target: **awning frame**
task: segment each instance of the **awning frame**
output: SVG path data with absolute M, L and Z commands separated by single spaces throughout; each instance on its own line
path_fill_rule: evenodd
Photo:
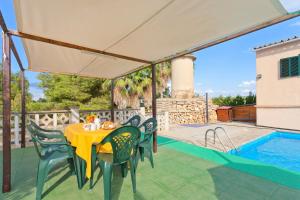
M 216 45 L 239 37 L 262 29 L 285 21 L 296 17 L 300 16 L 300 12 L 299 11 L 290 13 L 287 14 L 263 23 L 238 32 L 218 39 L 205 44 L 203 44 L 194 48 L 183 51 L 178 53 L 158 60 L 152 61 L 142 59 L 113 53 L 96 49 L 91 48 L 69 43 L 68 42 L 60 41 L 45 37 L 21 32 L 14 30 L 8 30 L 5 25 L 3 29 L 10 37 L 15 36 L 20 38 L 27 39 L 59 46 L 85 51 L 87 52 L 99 54 L 113 57 L 126 60 L 144 63 L 144 65 L 131 71 L 125 73 L 110 79 L 117 79 L 132 73 L 143 69 L 153 64 L 157 64 L 168 61 L 173 59 L 205 49 Z M 0 20 L 1 28 L 4 21 L 1 13 Z M 12 42 L 12 49 L 14 54 L 18 55 L 14 47 Z M 18 63 L 21 63 L 20 58 L 16 56 Z M 23 64 L 18 64 L 21 66 Z M 78 75 L 77 73 L 73 75 Z
M 155 65 L 175 58 L 201 50 L 213 46 L 247 34 L 267 27 L 293 18 L 300 16 L 300 11 L 282 16 L 242 31 L 221 38 L 188 50 L 170 56 L 156 61 L 148 61 L 141 59 L 112 53 L 90 48 L 55 40 L 41 36 L 37 36 L 12 30 L 8 30 L 1 12 L 0 10 L 0 25 L 3 31 L 3 74 L 3 123 L 3 175 L 2 192 L 9 192 L 11 189 L 11 149 L 10 145 L 11 139 L 11 126 L 10 122 L 11 112 L 11 95 L 10 97 L 11 90 L 10 86 L 11 78 L 11 62 L 10 49 L 15 56 L 21 71 L 21 84 L 22 94 L 21 98 L 22 120 L 21 127 L 22 143 L 22 147 L 25 147 L 25 131 L 26 121 L 25 116 L 26 112 L 25 107 L 25 84 L 24 71 L 25 71 L 11 36 L 15 36 L 47 43 L 55 45 L 97 53 L 127 60 L 136 61 L 147 64 L 147 66 L 143 66 L 134 70 L 121 75 L 121 76 L 113 78 L 113 80 L 148 67 L 151 65 L 152 69 L 152 114 L 156 119 L 156 71 Z M 154 132 L 153 146 L 155 153 L 157 150 L 157 145 L 156 132 Z M 112 85 L 111 90 L 113 98 L 113 91 L 114 85 L 112 80 Z M 113 113 L 113 99 L 110 99 L 112 104 L 111 111 Z

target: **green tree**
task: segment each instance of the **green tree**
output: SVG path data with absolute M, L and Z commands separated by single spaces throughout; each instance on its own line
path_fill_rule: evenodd
M 33 106 L 36 110 L 40 106 L 50 107 L 53 106 L 52 109 L 67 109 L 72 106 L 78 106 L 82 109 L 83 108 L 100 109 L 109 109 L 108 91 L 102 87 L 105 79 L 89 78 L 71 75 L 55 75 L 47 73 L 41 73 L 37 78 L 41 81 L 39 85 L 44 91 L 46 103 L 44 102 L 37 102 Z M 101 98 L 101 100 L 98 99 Z
M 18 73 L 11 73 L 11 110 L 17 112 L 21 110 L 21 91 L 20 78 L 20 74 Z M 1 62 L 0 65 L 0 99 L 1 97 L 0 104 L 0 111 L 2 112 L 3 103 L 2 101 L 3 87 L 2 83 L 3 79 L 3 70 Z M 29 83 L 27 79 L 25 80 L 26 96 L 26 107 L 28 108 L 29 105 L 31 101 L 32 97 L 28 90 L 29 86 Z
M 245 97 L 238 95 L 233 97 L 229 96 L 225 97 L 221 96 L 213 98 L 212 100 L 214 104 L 221 106 L 235 106 L 249 104 L 255 104 L 256 102 L 256 96 L 254 94 L 250 93 L 249 94 L 249 95 Z
M 229 106 L 233 104 L 233 98 L 230 96 L 222 97 L 224 96 L 218 96 L 220 97 L 216 97 L 212 99 L 213 103 L 220 106 Z
M 145 106 L 151 106 L 152 88 L 152 71 L 149 67 L 142 70 L 133 73 L 119 79 L 115 81 L 114 97 L 114 101 L 120 110 L 128 107 L 135 108 L 139 107 L 139 98 L 143 97 L 145 102 Z M 157 97 L 164 96 L 165 89 L 167 88 L 167 84 L 170 79 L 171 73 L 171 69 L 170 62 L 164 62 L 164 63 L 156 65 L 157 87 Z M 110 79 L 104 82 L 105 88 L 109 89 L 111 84 Z
M 245 104 L 245 100 L 242 96 L 238 95 L 234 98 L 233 99 L 231 105 L 231 106 L 244 105 Z
M 245 99 L 245 103 L 248 104 L 256 104 L 256 95 L 251 92 L 249 94 Z

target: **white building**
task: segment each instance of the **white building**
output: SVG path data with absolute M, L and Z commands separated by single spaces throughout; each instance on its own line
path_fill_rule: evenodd
M 257 96 L 257 125 L 280 128 L 300 130 L 300 38 L 296 37 L 290 39 L 258 47 L 254 49 L 256 52 L 256 64 L 257 82 L 256 86 Z

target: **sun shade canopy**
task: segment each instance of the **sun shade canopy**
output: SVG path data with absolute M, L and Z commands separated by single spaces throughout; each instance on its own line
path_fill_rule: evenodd
M 33 71 L 57 73 L 106 78 L 114 78 L 136 70 L 152 62 L 157 62 L 181 53 L 187 52 L 191 49 L 258 25 L 288 14 L 277 0 L 165 0 L 89 0 L 85 1 L 79 0 L 53 0 L 49 1 L 31 0 L 14 0 L 18 31 L 24 33 L 73 44 L 102 51 L 139 59 L 143 61 L 130 60 L 94 52 L 55 45 L 29 39 L 22 38 L 29 64 L 29 69 Z

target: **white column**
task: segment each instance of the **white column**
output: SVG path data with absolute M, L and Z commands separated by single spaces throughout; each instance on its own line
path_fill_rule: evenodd
M 75 123 L 79 123 L 80 121 L 79 108 L 77 107 L 71 107 L 70 110 L 71 114 L 70 115 L 70 124 Z
M 35 122 L 38 126 L 39 124 L 39 114 L 35 114 Z
M 165 121 L 165 130 L 169 130 L 169 112 L 166 112 L 164 113 L 165 117 L 164 115 Z
M 53 116 L 53 125 L 55 129 L 57 126 L 57 113 L 54 113 Z

